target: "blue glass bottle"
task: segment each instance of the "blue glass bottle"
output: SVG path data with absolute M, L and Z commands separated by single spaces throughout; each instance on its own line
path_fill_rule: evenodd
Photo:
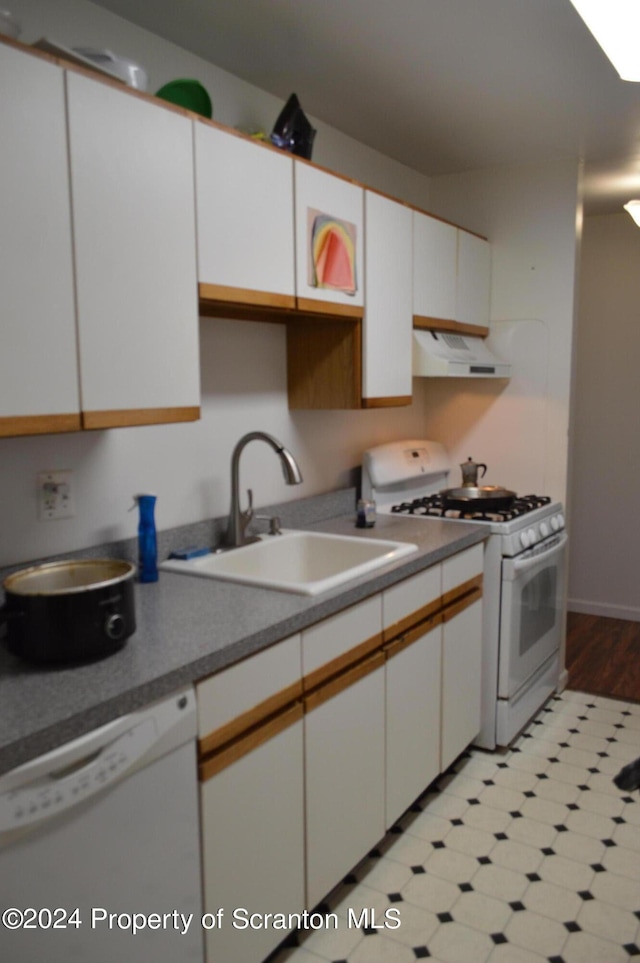
M 145 583 L 158 581 L 157 552 L 157 542 L 154 513 L 156 500 L 155 494 L 137 494 L 134 497 L 139 509 L 138 542 L 139 556 L 138 577 L 140 582 Z

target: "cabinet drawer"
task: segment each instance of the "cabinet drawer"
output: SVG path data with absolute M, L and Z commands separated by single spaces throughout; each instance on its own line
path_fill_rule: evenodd
M 296 634 L 200 682 L 196 687 L 198 710 L 198 727 L 202 750 L 208 752 L 295 699 L 301 694 L 300 634 Z
M 383 594 L 383 621 L 385 641 L 400 633 L 411 625 L 427 617 L 440 607 L 441 585 L 441 565 L 435 565 L 385 590 Z
M 442 563 L 442 590 L 443 596 L 462 585 L 470 580 L 483 573 L 484 545 L 479 544 L 453 556 Z
M 302 665 L 305 690 L 315 687 L 325 679 L 341 671 L 354 662 L 362 658 L 380 646 L 382 642 L 382 633 L 381 597 L 377 595 L 339 613 L 302 632 Z

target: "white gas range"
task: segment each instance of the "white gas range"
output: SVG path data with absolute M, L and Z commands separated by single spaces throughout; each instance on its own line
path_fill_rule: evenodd
M 450 486 L 451 462 L 442 444 L 425 440 L 407 440 L 382 445 L 364 452 L 362 468 L 362 498 L 374 500 L 379 514 L 407 514 L 428 523 L 435 518 L 448 518 L 462 523 L 486 525 L 490 534 L 485 543 L 483 622 L 482 727 L 475 744 L 487 749 L 508 745 L 556 688 L 560 674 L 560 647 L 563 633 L 564 559 L 567 540 L 562 504 L 542 495 L 518 496 L 508 507 L 491 513 L 480 512 L 475 505 L 464 513 L 446 508 L 440 493 Z

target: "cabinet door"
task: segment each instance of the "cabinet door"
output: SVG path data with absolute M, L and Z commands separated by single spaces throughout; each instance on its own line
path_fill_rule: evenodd
M 442 750 L 441 767 L 443 772 L 459 754 L 470 744 L 480 731 L 481 722 L 482 614 L 482 601 L 477 601 L 443 624 L 442 683 Z
M 303 722 L 299 720 L 217 773 L 201 785 L 201 805 L 205 912 L 215 914 L 222 908 L 221 925 L 208 930 L 205 936 L 207 963 L 259 963 L 286 937 L 286 932 L 269 926 L 258 930 L 244 925 L 244 915 L 233 926 L 233 911 L 244 907 L 248 912 L 295 913 L 304 910 L 303 741 Z
M 425 318 L 451 321 L 456 319 L 457 230 L 454 226 L 425 214 L 415 211 L 413 215 L 414 239 L 413 284 L 413 315 Z
M 439 621 L 431 630 L 423 630 L 416 640 L 405 646 L 405 638 L 392 643 L 387 651 L 386 684 L 387 736 L 386 741 L 386 827 L 390 827 L 440 773 L 441 655 L 441 625 Z
M 362 666 L 346 673 L 340 681 L 346 687 L 325 700 L 322 691 L 309 698 L 305 720 L 306 819 L 307 835 L 307 905 L 312 909 L 385 833 L 384 773 L 385 761 L 384 656 L 380 653 L 370 660 L 366 675 L 357 676 L 364 671 Z M 325 692 L 332 691 L 329 683 Z
M 490 303 L 491 261 L 490 245 L 488 241 L 462 230 L 458 230 L 458 264 L 456 298 L 456 318 L 457 322 L 486 326 L 489 322 Z
M 441 764 L 443 770 L 471 743 L 481 729 L 482 671 L 482 599 L 461 609 L 459 604 L 453 606 L 453 618 L 445 614 L 443 630 L 442 697 L 442 755 Z M 460 587 L 468 586 L 482 574 L 484 562 L 484 543 L 471 547 L 445 560 L 442 564 L 442 591 L 445 602 L 460 594 Z M 468 595 L 469 601 L 475 596 Z
M 199 282 L 207 285 L 206 296 L 244 303 L 257 303 L 272 306 L 293 307 L 295 303 L 294 262 L 293 165 L 292 156 L 271 150 L 198 121 L 195 125 L 196 194 Z
M 365 311 L 363 329 L 363 395 L 365 404 L 410 404 L 412 391 L 412 211 L 405 206 L 371 191 L 365 191 Z
M 199 414 L 198 312 L 196 279 L 192 123 L 184 116 L 130 93 L 72 72 L 67 77 L 74 238 L 76 267 L 82 411 L 84 427 L 95 428 L 166 421 L 194 420 Z
M 60 68 L 1 44 L 0 49 L 0 126 L 3 134 L 0 155 L 0 235 L 2 239 L 0 262 L 0 289 L 2 293 L 2 350 L 0 354 L 0 436 L 71 430 L 80 428 L 67 148 L 65 130 L 64 75 Z
M 316 311 L 361 315 L 364 301 L 363 266 L 363 190 L 361 186 L 302 162 L 294 162 L 295 201 L 296 291 L 300 307 Z M 348 278 L 350 274 L 349 260 L 352 254 L 352 277 L 355 287 L 353 295 L 329 286 L 320 286 L 314 282 L 313 256 L 314 238 L 316 239 L 316 251 L 325 248 L 328 257 L 321 275 L 338 282 Z M 329 239 L 326 232 L 334 232 Z M 326 247 L 321 242 L 329 240 Z

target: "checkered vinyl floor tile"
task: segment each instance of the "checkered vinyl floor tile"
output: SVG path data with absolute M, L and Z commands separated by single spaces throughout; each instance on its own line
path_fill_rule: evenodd
M 330 894 L 320 910 L 337 914 L 340 926 L 295 932 L 270 959 L 268 963 L 407 963 L 424 958 L 438 963 L 617 963 L 640 955 L 640 794 L 621 793 L 611 780 L 623 765 L 640 756 L 640 705 L 568 691 L 548 701 L 511 748 L 491 753 L 472 748 L 416 802 L 373 852 Z M 349 908 L 374 909 L 376 926 L 347 926 Z M 399 918 L 400 926 L 378 928 L 386 919 L 394 925 Z

